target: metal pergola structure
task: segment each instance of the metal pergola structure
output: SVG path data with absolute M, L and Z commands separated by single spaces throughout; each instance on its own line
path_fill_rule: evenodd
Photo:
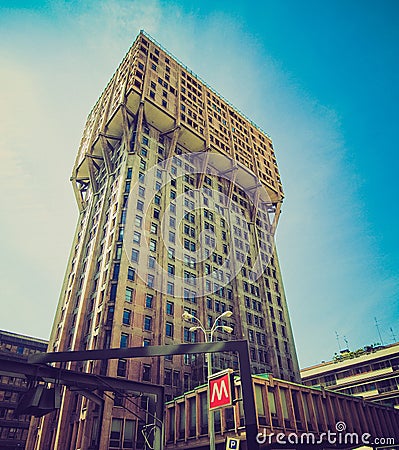
M 164 392 L 162 386 L 156 386 L 149 383 L 140 383 L 118 378 L 106 377 L 47 366 L 42 364 L 61 362 L 137 358 L 189 354 L 227 352 L 237 352 L 239 357 L 239 365 L 242 390 L 242 396 L 245 424 L 247 447 L 252 450 L 259 450 L 259 444 L 256 439 L 258 432 L 254 394 L 249 355 L 248 344 L 247 340 L 235 340 L 207 343 L 183 344 L 156 346 L 121 348 L 114 348 L 99 350 L 76 351 L 45 353 L 38 353 L 30 355 L 27 363 L 18 363 L 24 365 L 20 373 L 50 379 L 69 386 L 78 382 L 87 389 L 102 389 L 101 384 L 108 387 L 104 390 L 113 389 L 123 391 L 143 392 L 157 396 L 156 407 L 156 417 L 163 422 L 164 406 Z M 163 431 L 157 427 L 154 437 L 154 449 L 159 450 L 163 449 Z
M 94 393 L 94 391 L 121 393 L 134 393 L 145 394 L 152 399 L 155 406 L 155 416 L 162 421 L 164 410 L 164 387 L 157 385 L 118 378 L 98 375 L 28 362 L 20 361 L 13 359 L 8 356 L 0 355 L 0 374 L 18 376 L 22 375 L 32 381 L 50 383 L 57 386 L 63 385 L 95 402 L 99 406 L 100 416 L 103 414 L 103 405 L 104 401 L 102 397 Z M 42 410 L 38 407 L 33 406 L 29 403 L 31 399 L 28 394 L 28 404 L 22 396 L 16 409 L 21 414 L 32 414 L 38 416 L 46 414 L 53 411 L 54 407 L 47 410 Z M 162 439 L 161 431 L 160 429 L 158 440 Z M 36 394 L 32 396 L 36 399 Z M 48 355 L 44 353 L 42 355 Z

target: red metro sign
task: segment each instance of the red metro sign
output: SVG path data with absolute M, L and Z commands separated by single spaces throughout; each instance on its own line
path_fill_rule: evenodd
M 232 405 L 235 399 L 234 390 L 234 381 L 233 372 L 230 368 L 226 370 L 213 375 L 208 379 L 209 399 L 209 409 L 212 410 L 230 406 Z

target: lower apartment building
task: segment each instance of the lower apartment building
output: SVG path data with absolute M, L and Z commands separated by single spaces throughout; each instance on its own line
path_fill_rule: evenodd
M 371 346 L 352 352 L 347 350 L 336 356 L 334 360 L 303 369 L 301 373 L 303 383 L 308 386 L 321 386 L 337 392 L 359 396 L 365 399 L 399 408 L 399 342 L 391 345 L 375 347 Z
M 7 375 L 0 372 L 0 450 L 25 448 L 31 416 L 23 414 L 16 416 L 15 412 L 21 393 L 27 390 L 27 381 L 25 377 L 21 375 L 21 377 Z M 0 330 L 0 353 L 2 357 L 15 361 L 25 362 L 30 354 L 38 352 L 46 352 L 47 348 L 47 341 L 40 339 Z

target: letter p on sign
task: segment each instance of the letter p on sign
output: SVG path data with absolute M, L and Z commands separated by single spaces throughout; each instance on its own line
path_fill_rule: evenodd
M 232 370 L 227 370 L 214 375 L 208 380 L 208 384 L 210 399 L 210 408 L 211 410 L 229 406 L 233 404 L 234 396 L 233 389 L 234 391 L 234 383 L 232 383 Z
M 232 438 L 228 437 L 226 441 L 226 450 L 239 450 L 240 439 Z

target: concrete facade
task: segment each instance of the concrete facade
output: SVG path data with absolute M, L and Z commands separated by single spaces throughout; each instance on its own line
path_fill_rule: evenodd
M 269 372 L 283 379 L 299 381 L 299 369 L 274 238 L 283 199 L 283 192 L 272 141 L 266 134 L 146 34 L 141 32 L 116 71 L 88 117 L 71 178 L 79 210 L 79 218 L 50 340 L 49 351 L 61 351 L 198 342 L 205 338 L 200 331 L 189 331 L 196 321 L 189 323 L 182 318 L 184 311 L 194 315 L 207 329 L 222 312 L 230 310 L 233 315 L 219 324 L 233 329 L 231 336 L 221 330 L 214 335 L 215 339 L 249 339 L 252 373 Z M 98 416 L 95 405 L 74 393 L 65 391 L 60 413 L 44 419 L 32 445 L 38 449 L 143 448 L 140 430 L 146 420 L 146 402 L 131 407 L 138 412 L 136 416 L 127 410 L 127 399 L 106 398 L 103 418 Z M 172 357 L 68 364 L 67 368 L 165 385 L 168 400 L 201 384 L 205 378 L 205 362 L 202 356 L 183 355 Z M 238 366 L 234 354 L 221 354 L 212 359 L 215 370 Z M 101 442 L 93 441 L 93 429 L 102 428 Z

